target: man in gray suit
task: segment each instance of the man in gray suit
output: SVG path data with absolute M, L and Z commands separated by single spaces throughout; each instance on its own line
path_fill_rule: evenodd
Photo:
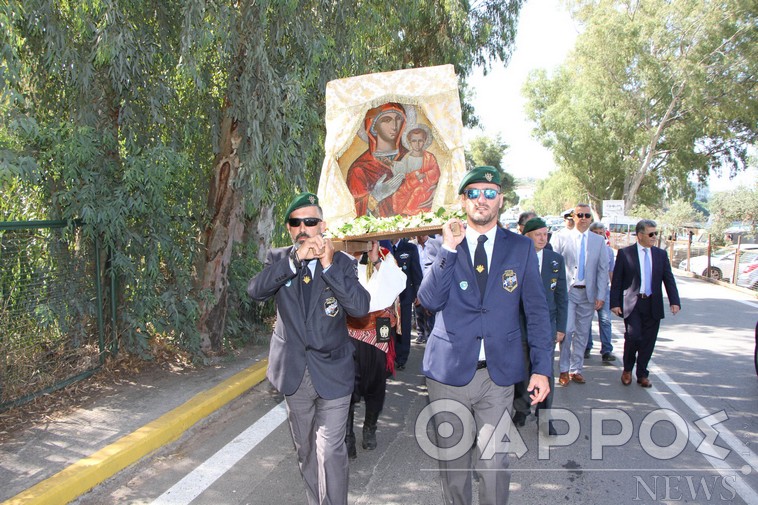
M 346 315 L 361 317 L 368 313 L 370 297 L 358 280 L 355 260 L 345 254 L 335 254 L 332 242 L 322 236 L 326 228 L 316 194 L 302 193 L 293 200 L 286 212 L 285 217 L 293 246 L 269 250 L 263 270 L 250 281 L 247 292 L 254 300 L 263 301 L 275 296 L 277 308 L 277 317 L 270 345 L 267 378 L 285 396 L 288 418 L 309 505 L 347 504 L 348 473 L 348 458 L 345 443 L 346 424 L 354 380 L 353 346 L 346 325 Z
M 575 228 L 569 232 L 553 235 L 551 243 L 554 251 L 562 255 L 565 260 L 567 282 L 569 286 L 569 303 L 566 336 L 561 343 L 559 385 L 566 386 L 572 381 L 583 385 L 586 381 L 582 374 L 585 348 L 594 312 L 604 305 L 608 288 L 608 277 L 609 267 L 603 238 L 588 231 L 593 220 L 591 210 L 587 204 L 579 203 L 574 210 Z

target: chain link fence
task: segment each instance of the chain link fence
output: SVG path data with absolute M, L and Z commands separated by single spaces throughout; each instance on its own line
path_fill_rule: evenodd
M 105 354 L 101 289 L 99 279 L 99 251 L 83 244 L 80 224 L 58 221 L 0 222 L 0 410 L 4 410 L 88 376 L 102 364 Z

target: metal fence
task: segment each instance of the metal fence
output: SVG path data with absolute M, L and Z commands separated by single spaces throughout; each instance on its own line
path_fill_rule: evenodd
M 75 222 L 56 221 L 0 222 L 0 411 L 12 407 L 91 375 L 104 361 L 106 348 L 100 278 L 100 252 L 96 246 L 86 246 L 82 239 L 81 226 Z

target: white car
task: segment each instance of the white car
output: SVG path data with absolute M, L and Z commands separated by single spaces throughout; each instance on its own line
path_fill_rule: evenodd
M 711 260 L 711 270 L 710 277 L 715 280 L 727 280 L 731 278 L 734 266 L 734 261 L 737 251 L 736 246 L 729 246 L 717 249 L 712 253 Z M 690 271 L 696 274 L 704 276 L 708 276 L 708 255 L 703 255 L 690 258 Z M 740 248 L 740 257 L 739 262 L 741 266 L 752 261 L 758 256 L 758 244 L 742 244 Z M 685 259 L 679 263 L 679 268 L 683 270 L 687 270 L 687 260 Z

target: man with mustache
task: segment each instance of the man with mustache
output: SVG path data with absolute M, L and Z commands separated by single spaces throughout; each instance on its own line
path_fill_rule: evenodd
M 308 504 L 347 504 L 348 472 L 348 457 L 345 442 L 346 423 L 354 382 L 353 346 L 346 325 L 346 316 L 361 317 L 368 313 L 370 297 L 358 280 L 355 260 L 344 254 L 335 254 L 331 241 L 323 237 L 326 226 L 317 196 L 311 193 L 302 193 L 292 201 L 285 214 L 286 226 L 294 245 L 269 250 L 263 269 L 249 282 L 248 293 L 256 302 L 276 297 L 277 317 L 270 345 L 267 376 L 272 385 L 285 395 L 289 423 L 298 458 L 300 470 L 305 483 Z

